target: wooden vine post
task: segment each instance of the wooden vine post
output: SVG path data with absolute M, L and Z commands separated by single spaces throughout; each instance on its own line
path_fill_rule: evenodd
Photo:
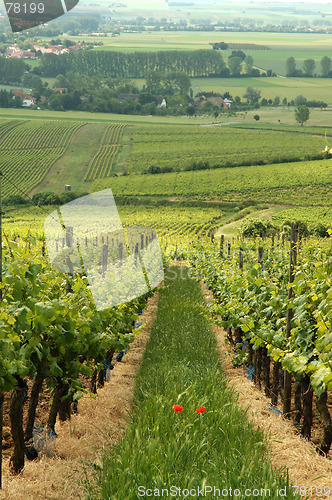
M 259 248 L 258 246 L 258 261 L 260 265 L 262 265 L 264 254 L 264 249 L 261 245 Z
M 243 252 L 241 247 L 240 246 L 239 253 L 239 268 L 242 272 L 243 268 Z
M 295 270 L 297 259 L 297 247 L 298 223 L 292 223 L 291 227 L 290 244 L 290 258 L 289 279 L 289 283 L 292 284 L 294 280 L 295 274 Z M 290 418 L 291 404 L 291 384 L 292 376 L 290 372 L 286 371 L 284 373 L 284 392 L 283 409 L 283 413 L 286 418 Z M 289 338 L 291 330 L 291 321 L 293 317 L 293 307 L 287 309 L 286 337 Z M 288 292 L 288 301 L 292 300 L 293 294 L 293 289 L 291 285 Z
M 224 237 L 223 233 L 220 237 L 220 252 L 221 258 L 224 258 Z

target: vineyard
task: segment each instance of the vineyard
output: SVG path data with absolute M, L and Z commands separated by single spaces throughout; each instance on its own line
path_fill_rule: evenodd
M 127 125 L 114 124 L 99 128 L 90 145 L 90 156 L 76 169 L 81 181 L 92 182 L 92 192 L 112 188 L 123 227 L 140 226 L 139 243 L 147 246 L 158 233 L 165 269 L 171 259 L 184 260 L 192 276 L 205 283 L 212 298 L 208 310 L 203 303 L 199 284 L 191 279 L 172 281 L 172 269 L 162 290 L 154 343 L 149 348 L 137 390 L 134 417 L 127 434 L 111 458 L 94 463 L 100 482 L 90 490 L 90 500 L 118 494 L 120 498 L 138 498 L 132 485 L 151 480 L 152 484 L 173 483 L 174 462 L 183 485 L 203 484 L 206 479 L 200 470 L 224 484 L 255 486 L 259 474 L 261 487 L 289 486 L 288 478 L 272 472 L 259 433 L 253 434 L 229 397 L 221 378 L 214 341 L 207 318 L 226 331 L 232 364 L 239 367 L 272 402 L 268 412 L 281 413 L 294 424 L 298 434 L 313 443 L 319 456 L 331 457 L 332 434 L 331 413 L 332 372 L 331 293 L 332 251 L 328 239 L 301 239 L 290 249 L 288 229 L 283 227 L 282 239 L 222 241 L 213 236 L 216 231 L 255 212 L 267 212 L 279 226 L 290 219 L 331 224 L 331 159 L 302 160 L 318 153 L 325 146 L 312 130 L 275 130 L 185 126 L 134 125 L 127 176 L 112 177 Z M 49 263 L 50 247 L 45 248 L 43 223 L 46 216 L 57 208 L 52 206 L 34 207 L 28 204 L 19 209 L 6 204 L 4 217 L 3 274 L 0 320 L 0 401 L 4 408 L 4 428 L 12 445 L 5 453 L 6 470 L 18 475 L 36 455 L 35 438 L 41 402 L 45 403 L 42 423 L 46 438 L 52 438 L 74 411 L 81 415 L 78 400 L 104 386 L 113 367 L 134 340 L 139 326 L 138 317 L 155 290 L 146 291 L 147 276 L 141 275 L 142 296 L 121 305 L 122 290 L 97 290 L 99 275 L 114 277 L 103 263 L 120 258 L 123 276 L 130 289 L 137 289 L 136 276 L 126 264 L 126 245 L 137 265 L 135 234 L 122 241 L 117 233 L 84 238 L 85 262 L 93 269 L 91 284 L 83 271 L 73 275 L 53 269 Z M 83 122 L 3 120 L 0 124 L 0 143 L 5 195 L 32 190 L 64 153 Z M 193 420 L 185 408 L 197 401 L 207 412 Z M 105 304 L 110 295 L 119 296 L 115 306 L 98 310 L 94 290 Z M 56 252 L 66 252 L 68 234 L 56 234 Z M 138 175 L 154 167 L 173 168 L 180 172 Z M 178 417 L 171 404 L 184 405 L 181 423 L 169 417 Z M 95 231 L 93 212 L 85 214 L 84 224 Z M 201 170 L 192 168 L 205 161 L 211 167 L 224 167 Z M 59 171 L 65 173 L 70 167 L 59 164 Z M 103 245 L 103 256 L 96 251 L 97 244 Z M 290 274 L 290 252 L 295 272 Z M 270 209 L 273 202 L 283 206 Z M 195 471 L 189 478 L 189 466 Z
M 332 256 L 330 244 L 313 239 L 292 243 L 292 265 L 290 274 L 289 244 L 271 246 L 271 242 L 244 241 L 234 246 L 227 246 L 197 244 L 186 252 L 189 262 L 198 275 L 202 277 L 215 297 L 209 311 L 215 322 L 226 329 L 228 339 L 234 351 L 233 364 L 246 365 L 256 385 L 264 390 L 274 408 L 281 400 L 285 416 L 292 417 L 302 436 L 309 440 L 312 435 L 312 427 L 314 419 L 313 402 L 315 400 L 323 430 L 319 434 L 318 453 L 329 454 L 332 442 L 332 428 L 329 408 L 332 385 L 332 369 L 331 298 L 332 283 L 330 277 Z M 284 382 L 285 374 L 289 374 L 289 387 Z
M 318 160 L 301 162 L 241 167 L 210 170 L 159 174 L 139 176 L 135 175 L 109 180 L 96 180 L 92 187 L 93 191 L 104 189 L 111 186 L 115 195 L 140 196 L 162 196 L 169 197 L 173 196 L 187 198 L 232 201 L 255 200 L 259 202 L 276 203 L 286 203 L 290 205 L 322 205 L 322 198 L 327 205 L 332 203 L 330 185 L 332 181 L 330 160 Z
M 314 226 L 318 226 L 323 227 L 327 226 L 332 227 L 332 211 L 331 207 L 324 206 L 316 207 L 302 207 L 290 208 L 286 210 L 281 211 L 273 215 L 273 220 L 277 223 L 283 223 L 286 221 L 300 221 L 306 223 L 309 229 Z M 319 234 L 322 236 L 326 236 L 326 234 Z
M 15 120 L 15 121 L 0 123 L 0 148 L 1 154 L 0 167 L 3 174 L 3 188 L 6 197 L 12 194 L 17 194 L 17 188 L 28 192 L 38 184 L 45 176 L 52 166 L 65 152 L 74 134 L 84 123 L 62 121 L 56 122 L 35 120 L 27 121 Z
M 245 165 L 254 165 L 303 160 L 309 158 L 317 157 L 318 151 L 324 147 L 322 140 L 313 135 L 319 131 L 308 133 L 288 128 L 281 131 L 276 129 L 266 130 L 261 127 L 257 128 L 213 127 L 205 127 L 194 125 L 177 126 L 163 125 L 136 125 L 133 129 L 133 147 L 128 166 L 128 171 L 132 173 L 144 173 L 151 167 L 170 168 L 176 170 L 193 169 L 195 164 L 203 162 L 210 167 L 229 167 Z M 324 130 L 320 131 L 324 137 Z
M 88 170 L 84 177 L 84 181 L 93 181 L 100 178 L 110 177 L 113 167 L 118 155 L 121 145 L 122 136 L 126 126 L 125 124 L 118 124 L 114 125 L 109 125 L 106 129 L 101 141 L 98 151 L 89 164 Z
M 128 207 L 119 207 L 119 214 L 124 225 L 144 225 L 156 229 L 159 236 L 163 237 L 166 242 L 176 241 L 180 243 L 184 239 L 188 239 L 199 236 L 207 236 L 211 230 L 214 230 L 222 224 L 226 214 L 220 208 L 214 207 L 190 207 L 168 206 L 162 211 L 157 207 L 144 206 Z
M 84 274 L 69 276 L 56 272 L 44 257 L 45 249 L 29 238 L 16 243 L 8 240 L 4 250 L 4 258 L 0 322 L 3 333 L 0 342 L 0 403 L 3 404 L 5 394 L 12 390 L 10 402 L 10 423 L 14 448 L 10 463 L 11 470 L 16 474 L 23 469 L 26 455 L 29 459 L 36 458 L 36 452 L 32 445 L 36 411 L 42 388 L 47 388 L 52 397 L 52 402 L 45 427 L 52 435 L 58 414 L 61 420 L 66 420 L 70 414 L 72 403 L 74 408 L 79 398 L 87 391 L 97 392 L 97 383 L 102 387 L 116 351 L 124 351 L 133 340 L 135 335 L 135 323 L 146 301 L 151 292 L 120 306 L 97 311 Z M 23 408 L 28 395 L 27 379 L 33 380 L 33 385 L 29 394 L 29 402 L 25 428 L 23 431 Z M 34 243 L 30 251 L 30 243 Z

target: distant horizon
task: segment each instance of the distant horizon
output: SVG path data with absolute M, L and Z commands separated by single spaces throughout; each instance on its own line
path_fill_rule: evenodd
M 258 4 L 262 3 L 271 4 L 289 4 L 289 0 L 233 0 L 233 3 L 244 4 Z M 310 5 L 314 4 L 318 6 L 319 5 L 332 5 L 332 0 L 292 0 L 292 4 L 303 4 Z M 124 4 L 125 3 L 131 8 L 139 10 L 146 10 L 147 6 L 142 7 L 142 3 L 141 0 L 124 0 Z M 204 3 L 211 5 L 216 4 L 222 4 L 226 3 L 229 4 L 228 0 L 193 0 L 193 3 L 198 5 Z M 148 5 L 153 4 L 157 10 L 165 8 L 169 8 L 166 0 L 156 0 L 152 1 L 148 0 Z

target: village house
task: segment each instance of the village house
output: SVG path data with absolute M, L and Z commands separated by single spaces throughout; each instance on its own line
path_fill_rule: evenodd
M 165 98 L 161 96 L 154 96 L 157 102 L 157 107 L 160 108 L 167 107 L 167 103 Z
M 16 96 L 17 96 L 21 97 L 23 101 L 22 104 L 23 107 L 30 107 L 36 104 L 36 98 L 35 98 L 29 94 L 26 94 L 23 89 L 11 89 L 10 91 L 13 97 L 14 100 Z
M 227 108 L 232 106 L 233 101 L 230 100 L 226 98 L 223 98 L 219 96 L 205 97 L 204 95 L 199 97 L 195 97 L 193 104 L 196 107 L 202 106 L 208 102 L 211 102 L 214 106 Z
M 23 101 L 22 106 L 25 107 L 30 107 L 36 104 L 36 100 L 35 98 L 31 96 L 27 96 Z

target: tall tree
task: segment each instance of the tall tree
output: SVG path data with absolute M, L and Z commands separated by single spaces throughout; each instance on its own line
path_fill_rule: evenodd
M 244 59 L 244 63 L 245 71 L 248 75 L 249 74 L 253 68 L 254 60 L 252 56 L 250 55 Z
M 286 61 L 286 76 L 295 76 L 296 70 L 296 65 L 295 58 L 293 57 L 289 57 Z
M 238 76 L 240 76 L 241 72 L 242 59 L 239 57 L 229 57 L 228 60 L 228 64 L 230 71 L 231 75 L 235 77 Z
M 261 91 L 254 88 L 255 87 L 250 86 L 246 88 L 246 93 L 242 96 L 245 98 L 246 98 L 249 104 L 254 104 L 258 103 L 259 100 L 261 95 Z
M 301 105 L 295 108 L 295 118 L 297 122 L 301 124 L 301 126 L 309 119 L 310 111 L 307 105 Z
M 315 61 L 312 59 L 305 59 L 303 65 L 303 69 L 306 76 L 308 76 L 312 77 L 316 66 Z
M 322 76 L 326 78 L 331 70 L 332 61 L 331 61 L 330 57 L 326 56 L 324 56 L 321 60 L 320 62 L 322 71 Z

